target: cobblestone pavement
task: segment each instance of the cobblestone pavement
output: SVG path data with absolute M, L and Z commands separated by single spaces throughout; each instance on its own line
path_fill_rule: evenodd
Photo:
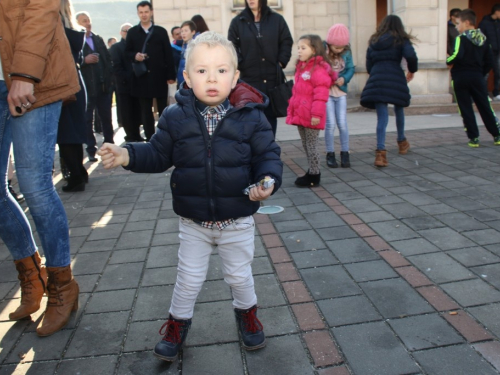
M 410 131 L 406 134 L 413 148 L 405 157 L 397 155 L 395 134 L 388 134 L 388 168 L 373 168 L 374 136 L 351 136 L 352 169 L 322 169 L 322 186 L 314 189 L 296 189 L 294 179 L 308 167 L 299 141 L 281 142 L 285 170 L 282 189 L 264 204 L 285 206 L 285 212 L 269 216 L 256 214 L 256 255 L 253 267 L 261 317 L 268 340 L 267 348 L 252 353 L 242 350 L 231 304 L 231 294 L 222 277 L 220 260 L 215 250 L 208 277 L 198 301 L 192 327 L 181 359 L 170 365 L 153 357 L 151 350 L 160 337 L 158 331 L 166 317 L 175 278 L 178 240 L 178 220 L 172 210 L 167 173 L 155 175 L 133 174 L 122 170 L 104 171 L 99 163 L 89 164 L 90 180 L 85 193 L 61 194 L 69 217 L 74 271 L 81 288 L 80 308 L 63 331 L 46 338 L 38 338 L 34 331 L 43 311 L 31 317 L 35 321 L 8 322 L 8 314 L 20 301 L 15 269 L 4 245 L 0 245 L 0 374 L 139 374 L 296 375 L 393 374 L 500 374 L 500 151 L 485 134 L 481 148 L 469 149 L 461 128 Z

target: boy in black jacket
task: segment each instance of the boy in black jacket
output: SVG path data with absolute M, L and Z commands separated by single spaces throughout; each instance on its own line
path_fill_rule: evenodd
M 468 145 L 472 147 L 479 147 L 479 132 L 471 100 L 473 100 L 489 133 L 493 136 L 495 145 L 500 145 L 499 125 L 489 101 L 484 75 L 492 68 L 492 56 L 490 48 L 485 36 L 479 29 L 475 29 L 476 15 L 471 9 L 465 9 L 460 14 L 458 19 L 457 28 L 460 34 L 456 39 L 454 52 L 447 60 L 447 65 L 454 65 L 451 69 L 452 83 L 459 108 L 469 140 Z
M 275 143 L 271 128 L 263 113 L 268 98 L 243 82 L 238 84 L 237 57 L 232 43 L 219 34 L 207 31 L 191 42 L 186 52 L 185 86 L 176 93 L 177 103 L 167 108 L 161 116 L 156 134 L 146 144 L 130 143 L 123 148 L 105 143 L 99 152 L 105 169 L 122 165 L 131 171 L 148 173 L 163 172 L 175 165 L 170 184 L 172 189 L 174 210 L 180 217 L 179 232 L 180 241 L 178 271 L 167 322 L 159 329 L 164 338 L 155 346 L 154 354 L 162 360 L 174 361 L 191 325 L 195 301 L 206 277 L 213 246 L 217 245 L 223 264 L 224 279 L 231 287 L 236 317 L 245 349 L 254 350 L 265 346 L 263 327 L 256 315 L 257 304 L 251 267 L 254 253 L 254 223 L 252 215 L 258 210 L 261 201 L 269 197 L 281 185 L 282 165 L 279 146 Z M 246 187 L 265 178 L 273 178 L 276 184 L 267 188 L 260 186 L 252 187 L 247 196 L 244 192 Z

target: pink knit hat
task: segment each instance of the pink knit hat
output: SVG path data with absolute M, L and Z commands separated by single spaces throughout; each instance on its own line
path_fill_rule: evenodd
M 349 30 L 345 25 L 341 24 L 334 24 L 329 30 L 326 38 L 326 42 L 330 45 L 339 46 L 345 46 L 349 44 L 350 36 Z

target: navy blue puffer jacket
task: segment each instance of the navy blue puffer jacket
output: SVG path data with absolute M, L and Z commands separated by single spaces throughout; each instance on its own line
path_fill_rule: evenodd
M 415 50 L 410 42 L 406 41 L 402 44 L 394 44 L 394 36 L 385 33 L 376 43 L 369 45 L 366 56 L 366 67 L 370 76 L 362 92 L 360 102 L 363 107 L 374 109 L 376 103 L 388 103 L 407 108 L 410 104 L 410 94 L 404 71 L 401 67 L 401 62 L 403 57 L 406 59 L 409 71 L 414 74 L 418 69 L 418 59 Z
M 157 131 L 148 143 L 132 143 L 125 146 L 129 150 L 130 160 L 127 168 L 134 172 L 151 173 L 163 172 L 175 165 L 170 184 L 173 196 L 173 207 L 176 214 L 188 218 L 204 221 L 212 220 L 216 221 L 253 215 L 258 209 L 261 203 L 250 201 L 248 196 L 243 194 L 243 190 L 249 185 L 258 181 L 268 175 L 276 180 L 273 193 L 281 186 L 282 168 L 279 146 L 275 143 L 272 130 L 262 111 L 268 103 L 268 98 L 245 83 L 239 83 L 229 96 L 232 107 L 210 137 L 203 119 L 195 105 L 195 97 L 191 89 L 181 88 L 176 94 L 177 104 L 168 107 L 163 113 L 159 121 Z

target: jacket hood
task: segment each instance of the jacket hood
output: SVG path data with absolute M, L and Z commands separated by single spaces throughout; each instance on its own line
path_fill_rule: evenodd
M 389 34 L 383 34 L 379 39 L 379 40 L 371 45 L 373 49 L 378 50 L 383 50 L 388 49 L 393 47 L 395 43 L 395 37 Z
M 473 44 L 477 46 L 481 46 L 485 44 L 486 40 L 486 36 L 482 33 L 480 29 L 471 29 L 473 30 L 468 30 L 463 33 Z
M 238 82 L 234 89 L 230 92 L 229 97 L 230 104 L 234 107 L 238 108 L 245 107 L 252 107 L 259 108 L 263 110 L 269 105 L 269 98 L 264 94 L 241 80 L 238 80 Z M 186 83 L 184 82 L 182 87 L 176 92 L 175 97 L 176 101 L 181 105 L 188 105 L 196 99 L 192 89 L 188 87 Z
M 495 22 L 495 20 L 490 16 L 492 15 L 485 15 L 482 20 L 482 21 Z

